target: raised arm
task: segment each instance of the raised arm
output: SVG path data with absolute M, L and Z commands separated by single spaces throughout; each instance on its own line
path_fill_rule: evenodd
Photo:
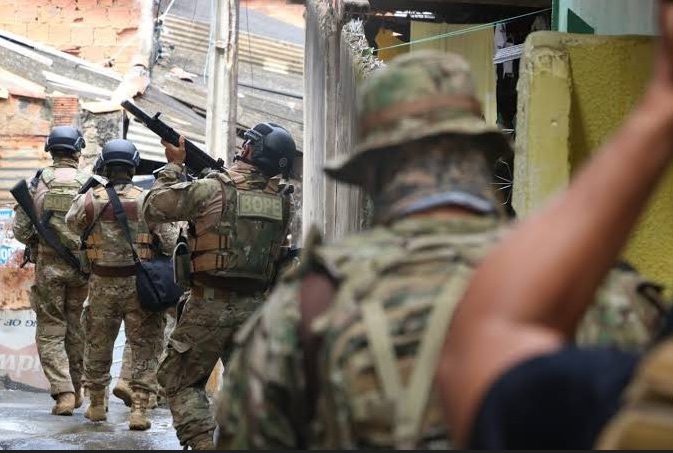
M 660 16 L 662 37 L 654 74 L 643 98 L 621 127 L 584 168 L 566 191 L 558 196 L 542 210 L 521 223 L 491 253 L 477 271 L 463 300 L 456 312 L 448 335 L 438 376 L 450 422 L 459 443 L 464 446 L 477 408 L 489 387 L 505 370 L 526 359 L 555 350 L 573 336 L 578 323 L 593 298 L 596 289 L 617 258 L 648 199 L 666 170 L 673 154 L 673 0 L 660 0 Z
M 160 223 L 186 221 L 194 218 L 213 200 L 213 194 L 220 190 L 220 183 L 212 179 L 203 179 L 187 182 L 180 178 L 184 170 L 184 163 L 186 154 L 184 136 L 179 137 L 179 146 L 175 146 L 165 141 L 160 142 L 165 146 L 165 151 L 168 164 L 158 173 L 157 177 L 144 201 L 143 208 L 143 214 L 146 222 L 150 225 Z

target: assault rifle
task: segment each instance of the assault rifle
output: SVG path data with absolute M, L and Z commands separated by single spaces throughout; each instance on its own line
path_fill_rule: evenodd
M 121 106 L 149 129 L 165 141 L 177 146 L 180 134 L 171 127 L 162 121 L 159 117 L 161 113 L 157 112 L 153 117 L 149 115 L 132 102 L 126 100 L 121 103 Z M 221 159 L 215 159 L 199 148 L 192 142 L 186 139 L 185 142 L 186 155 L 185 164 L 192 174 L 196 176 L 206 169 L 221 171 L 225 170 L 224 161 Z
M 9 191 L 27 215 L 35 228 L 39 236 L 65 260 L 69 265 L 83 276 L 88 277 L 81 269 L 80 261 L 72 252 L 63 245 L 56 234 L 48 225 L 48 222 L 52 212 L 47 213 L 42 220 L 38 219 L 34 203 L 28 188 L 26 181 L 22 179 Z

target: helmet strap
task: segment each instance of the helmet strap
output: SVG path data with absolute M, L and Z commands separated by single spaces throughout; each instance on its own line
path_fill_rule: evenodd
M 243 157 L 240 153 L 235 156 L 234 156 L 233 160 L 234 162 L 239 161 L 241 161 L 247 164 L 252 165 L 254 166 L 255 164 L 250 160 L 245 157 Z

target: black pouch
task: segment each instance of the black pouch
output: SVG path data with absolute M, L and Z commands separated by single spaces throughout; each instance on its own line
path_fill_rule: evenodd
M 179 299 L 183 292 L 182 288 L 173 281 L 173 261 L 171 257 L 161 256 L 145 262 L 140 260 L 134 248 L 125 212 L 117 195 L 112 187 L 107 187 L 106 191 L 113 206 L 115 215 L 127 241 L 131 247 L 136 269 L 136 284 L 137 296 L 140 304 L 144 309 L 154 312 L 160 312 L 170 307 L 177 305 Z

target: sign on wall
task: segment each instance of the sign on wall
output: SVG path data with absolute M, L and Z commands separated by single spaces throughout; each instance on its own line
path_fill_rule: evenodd
M 35 343 L 36 319 L 34 311 L 30 307 L 29 298 L 30 290 L 34 277 L 34 267 L 31 263 L 23 268 L 19 267 L 23 259 L 23 245 L 15 239 L 12 232 L 11 225 L 14 213 L 12 207 L 1 207 L 0 212 L 0 285 L 3 289 L 0 293 L 0 377 L 7 378 L 12 382 L 38 389 L 48 389 L 49 385 L 43 373 Z

